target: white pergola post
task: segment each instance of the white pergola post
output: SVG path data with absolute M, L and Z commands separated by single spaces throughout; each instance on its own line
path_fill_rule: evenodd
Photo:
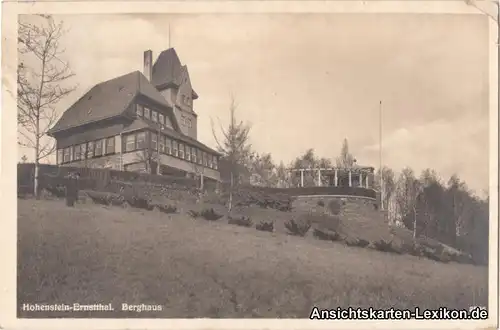
M 353 186 L 352 185 L 352 173 L 350 169 L 348 173 L 349 183 L 349 187 Z
M 335 168 L 334 173 L 334 184 L 336 188 L 338 185 L 338 170 L 339 169 Z
M 318 186 L 321 186 L 322 185 L 321 178 L 321 169 L 318 169 L 318 176 L 317 178 L 318 182 Z
M 359 177 L 359 186 L 362 187 L 363 187 L 363 177 L 362 172 L 360 172 Z
M 369 176 L 367 173 L 365 180 L 365 187 L 368 188 L 369 188 Z
M 301 176 L 301 181 L 300 183 L 301 187 L 304 187 L 304 170 L 302 169 L 300 170 Z

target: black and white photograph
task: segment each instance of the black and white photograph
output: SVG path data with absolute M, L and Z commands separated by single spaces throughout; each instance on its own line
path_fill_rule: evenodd
M 293 319 L 331 328 L 341 321 L 387 322 L 403 320 L 425 326 L 429 320 L 477 328 L 498 325 L 498 1 L 413 1 L 409 4 L 377 1 L 301 2 L 218 2 L 198 4 L 189 1 L 156 10 L 154 2 L 124 2 L 51 3 L 27 3 L 3 9 L 2 181 L 13 190 L 3 189 L 7 222 L 3 236 L 11 236 L 13 295 L 15 319 L 102 319 L 207 319 L 236 320 L 261 320 L 262 329 L 273 319 Z

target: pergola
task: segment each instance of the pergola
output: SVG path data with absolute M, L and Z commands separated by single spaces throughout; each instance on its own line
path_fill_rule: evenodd
M 369 178 L 373 176 L 374 172 L 374 168 L 372 167 L 352 166 L 354 167 L 346 168 L 337 167 L 329 168 L 308 168 L 290 169 L 290 172 L 300 172 L 300 186 L 304 188 L 304 173 L 309 172 L 317 172 L 316 186 L 322 186 L 322 175 L 330 178 L 329 182 L 333 182 L 333 186 L 339 186 L 339 178 L 342 177 L 347 176 L 348 180 L 348 186 L 351 187 L 353 186 L 353 178 L 357 179 L 357 187 L 369 188 Z

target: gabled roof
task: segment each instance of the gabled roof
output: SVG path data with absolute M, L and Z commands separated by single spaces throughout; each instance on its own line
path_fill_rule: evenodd
M 153 85 L 157 88 L 162 88 L 170 86 L 179 86 L 182 82 L 182 73 L 187 67 L 182 65 L 178 56 L 174 48 L 169 48 L 169 49 L 162 51 L 155 62 L 152 69 L 152 77 L 151 81 Z M 193 97 L 198 99 L 198 96 L 193 89 Z
M 57 123 L 50 129 L 49 134 L 90 123 L 117 116 L 122 115 L 136 96 L 140 94 L 165 107 L 172 107 L 156 88 L 151 85 L 143 74 L 139 71 L 135 71 L 125 75 L 97 84 L 86 93 L 67 110 L 63 114 Z

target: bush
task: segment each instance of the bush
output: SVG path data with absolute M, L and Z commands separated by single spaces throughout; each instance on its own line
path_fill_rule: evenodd
M 403 243 L 402 248 L 403 252 L 410 255 L 419 257 L 424 255 L 423 249 L 424 251 L 424 249 L 420 244 L 416 243 Z
M 307 219 L 308 219 L 313 223 L 317 223 L 319 228 L 334 231 L 338 231 L 340 224 L 341 221 L 340 216 L 337 215 L 319 214 L 312 213 L 307 215 Z
M 392 253 L 401 254 L 401 251 L 395 247 L 392 243 L 392 241 L 388 242 L 383 240 L 380 240 L 372 243 L 375 249 L 383 252 L 387 252 Z
M 132 207 L 137 208 L 148 210 L 152 210 L 154 207 L 154 206 L 150 204 L 149 200 L 145 198 L 136 196 L 133 196 L 129 198 L 126 198 L 126 202 Z
M 116 206 L 123 206 L 125 202 L 125 198 L 123 196 L 116 194 L 112 193 L 108 193 L 108 197 L 109 201 L 110 204 Z
M 316 228 L 317 229 L 314 229 L 313 235 L 317 238 L 321 240 L 333 241 L 337 241 L 341 239 L 341 237 L 337 232 L 324 229 L 320 229 Z
M 201 216 L 201 213 L 197 211 L 193 210 L 190 210 L 189 209 L 188 214 L 194 218 L 197 218 Z
M 301 236 L 301 237 L 305 236 L 311 227 L 311 223 L 310 221 L 298 222 L 293 219 L 292 219 L 285 223 L 285 227 L 289 230 L 289 234 L 296 236 Z
M 200 216 L 204 218 L 205 220 L 210 221 L 215 221 L 223 217 L 223 215 L 221 215 L 215 212 L 216 211 L 212 208 L 208 209 L 204 209 L 201 213 L 200 211 Z
M 110 205 L 111 201 L 110 195 L 110 193 L 99 192 L 95 191 L 87 191 L 86 194 L 95 204 L 106 205 Z
M 160 212 L 168 214 L 176 213 L 177 211 L 177 207 L 173 205 L 155 204 L 154 207 L 160 211 Z
M 274 224 L 272 221 L 270 222 L 261 221 L 260 223 L 256 225 L 256 229 L 260 231 L 264 231 L 273 232 L 274 230 Z
M 325 206 L 325 204 L 323 200 L 319 200 L 317 203 L 318 206 L 323 207 Z
M 369 245 L 369 241 L 363 239 L 357 238 L 347 238 L 343 241 L 345 241 L 346 245 L 355 247 L 359 247 L 364 248 L 368 246 Z
M 253 224 L 252 220 L 248 217 L 244 216 L 238 217 L 228 216 L 228 223 L 230 224 L 247 227 L 252 227 L 253 225 Z
M 334 215 L 339 215 L 341 211 L 341 205 L 338 201 L 334 200 L 333 200 L 329 202 L 328 206 L 328 210 Z
M 48 185 L 42 189 L 50 193 L 50 195 L 59 198 L 64 198 L 66 193 L 65 192 L 66 188 L 65 190 L 64 186 L 57 185 L 57 186 Z

